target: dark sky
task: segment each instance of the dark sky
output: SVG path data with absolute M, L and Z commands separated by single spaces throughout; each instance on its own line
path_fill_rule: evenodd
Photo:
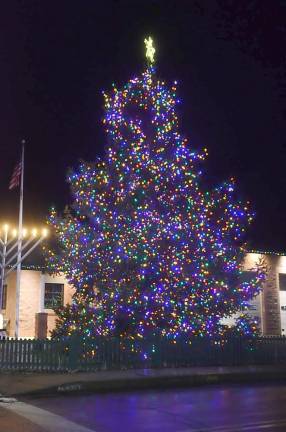
M 249 243 L 253 248 L 281 251 L 286 251 L 286 138 L 285 130 L 286 100 L 286 2 L 277 0 L 204 1 L 180 0 L 129 0 L 60 0 L 2 0 L 0 13 L 0 221 L 17 219 L 18 191 L 8 192 L 8 185 L 13 168 L 19 157 L 21 138 L 26 137 L 25 218 L 27 223 L 42 223 L 52 203 L 61 209 L 71 200 L 65 178 L 68 167 L 76 167 L 79 159 L 93 160 L 103 153 L 105 139 L 100 121 L 103 113 L 102 89 L 109 90 L 113 81 L 120 86 L 144 68 L 143 37 L 150 33 L 156 41 L 158 74 L 167 80 L 178 80 L 183 132 L 197 150 L 205 146 L 209 149 L 209 157 L 204 169 L 206 178 L 214 185 L 233 175 L 237 178 L 241 197 L 250 200 L 256 212 L 256 219 L 248 234 Z

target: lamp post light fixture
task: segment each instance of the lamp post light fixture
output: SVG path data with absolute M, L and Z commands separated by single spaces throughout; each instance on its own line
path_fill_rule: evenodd
M 3 291 L 6 279 L 12 271 L 21 266 L 21 264 L 31 253 L 48 235 L 48 230 L 44 228 L 40 232 L 36 229 L 28 230 L 23 228 L 21 232 L 10 228 L 8 224 L 2 226 L 2 230 L 0 226 L 0 309 L 2 309 L 2 305 Z M 17 280 L 16 295 L 16 313 L 15 336 L 17 339 L 19 335 L 19 294 L 20 280 Z

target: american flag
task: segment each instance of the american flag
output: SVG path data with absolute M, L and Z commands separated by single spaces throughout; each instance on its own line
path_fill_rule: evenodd
M 9 186 L 9 190 L 11 190 L 19 186 L 20 184 L 20 180 L 22 169 L 22 164 L 20 161 L 15 167 L 11 178 Z

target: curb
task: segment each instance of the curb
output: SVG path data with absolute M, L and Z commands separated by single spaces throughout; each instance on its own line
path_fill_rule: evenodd
M 252 372 L 224 373 L 196 374 L 188 375 L 157 377 L 156 376 L 127 379 L 104 380 L 88 381 L 76 381 L 72 383 L 63 383 L 59 385 L 33 390 L 16 393 L 9 395 L 15 397 L 22 396 L 33 397 L 62 396 L 73 395 L 81 393 L 91 393 L 122 392 L 134 390 L 160 389 L 177 388 L 185 388 L 209 385 L 214 385 L 226 383 L 243 383 L 248 382 L 255 383 L 269 381 L 282 381 L 286 380 L 286 369 L 282 371 Z

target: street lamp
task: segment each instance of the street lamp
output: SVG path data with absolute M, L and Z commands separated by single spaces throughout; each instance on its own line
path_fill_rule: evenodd
M 2 308 L 3 288 L 8 275 L 16 268 L 19 268 L 24 259 L 48 236 L 48 230 L 44 228 L 39 234 L 37 229 L 28 230 L 23 228 L 21 232 L 17 232 L 17 230 L 10 228 L 8 224 L 3 224 L 2 230 L 0 227 L 0 269 L 1 273 L 0 284 L 0 309 Z M 19 332 L 19 307 L 20 285 L 20 278 L 17 273 L 16 294 L 16 312 L 15 333 L 15 337 L 18 338 Z

